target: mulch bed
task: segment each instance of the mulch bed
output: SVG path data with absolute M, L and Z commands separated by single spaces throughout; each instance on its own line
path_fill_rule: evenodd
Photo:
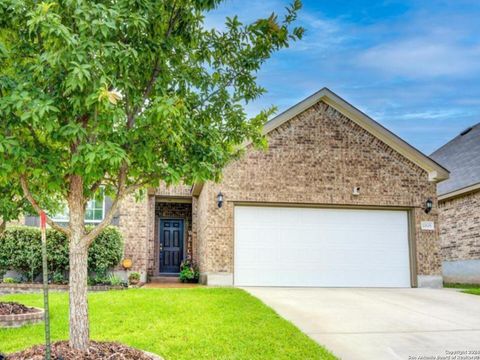
M 13 315 L 31 313 L 36 312 L 36 310 L 32 308 L 25 306 L 25 305 L 13 302 L 0 302 L 0 315 Z
M 89 350 L 85 352 L 74 350 L 71 349 L 67 341 L 61 341 L 52 344 L 52 350 L 51 359 L 54 360 L 124 360 L 154 360 L 155 358 L 141 351 L 121 344 L 110 342 L 97 342 L 91 341 Z M 45 348 L 43 345 L 38 345 L 29 349 L 6 356 L 5 360 L 44 360 Z

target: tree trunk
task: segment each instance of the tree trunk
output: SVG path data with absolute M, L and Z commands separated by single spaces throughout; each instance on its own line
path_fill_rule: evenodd
M 70 179 L 70 190 L 68 199 L 70 216 L 70 228 L 71 232 L 69 242 L 69 324 L 70 346 L 74 349 L 86 351 L 89 346 L 89 328 L 88 313 L 87 290 L 87 283 L 88 271 L 87 267 L 88 253 L 88 245 L 85 238 L 84 218 L 85 214 L 85 209 L 83 191 L 83 182 L 81 177 L 74 175 Z
M 3 233 L 6 229 L 6 221 L 2 220 L 0 220 L 0 235 L 3 234 Z

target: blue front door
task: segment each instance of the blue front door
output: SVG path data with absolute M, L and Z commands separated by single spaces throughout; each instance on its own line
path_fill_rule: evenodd
M 182 219 L 160 219 L 159 236 L 160 245 L 159 260 L 159 273 L 180 273 L 180 265 L 183 259 L 184 224 Z

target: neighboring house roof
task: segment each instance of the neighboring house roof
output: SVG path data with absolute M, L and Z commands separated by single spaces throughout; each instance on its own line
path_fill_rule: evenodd
M 434 152 L 431 157 L 451 171 L 450 179 L 438 185 L 437 190 L 440 199 L 448 198 L 472 191 L 476 189 L 480 189 L 480 123 L 479 123 L 465 130 L 449 142 Z
M 418 166 L 428 172 L 429 180 L 433 182 L 439 182 L 449 178 L 449 171 L 429 157 L 412 146 L 359 110 L 327 88 L 325 87 L 272 119 L 266 123 L 263 130 L 263 134 L 267 134 L 283 124 L 319 102 L 322 101 L 329 105 L 385 143 Z M 201 191 L 203 184 L 196 184 L 192 189 L 192 195 L 198 195 Z M 247 142 L 245 146 L 251 143 Z

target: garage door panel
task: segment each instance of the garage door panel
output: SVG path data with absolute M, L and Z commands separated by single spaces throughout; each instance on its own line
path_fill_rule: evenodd
M 239 286 L 373 286 L 410 287 L 410 275 L 408 237 L 408 217 L 406 211 L 289 208 L 273 207 L 257 207 L 237 206 L 235 210 L 235 284 Z

